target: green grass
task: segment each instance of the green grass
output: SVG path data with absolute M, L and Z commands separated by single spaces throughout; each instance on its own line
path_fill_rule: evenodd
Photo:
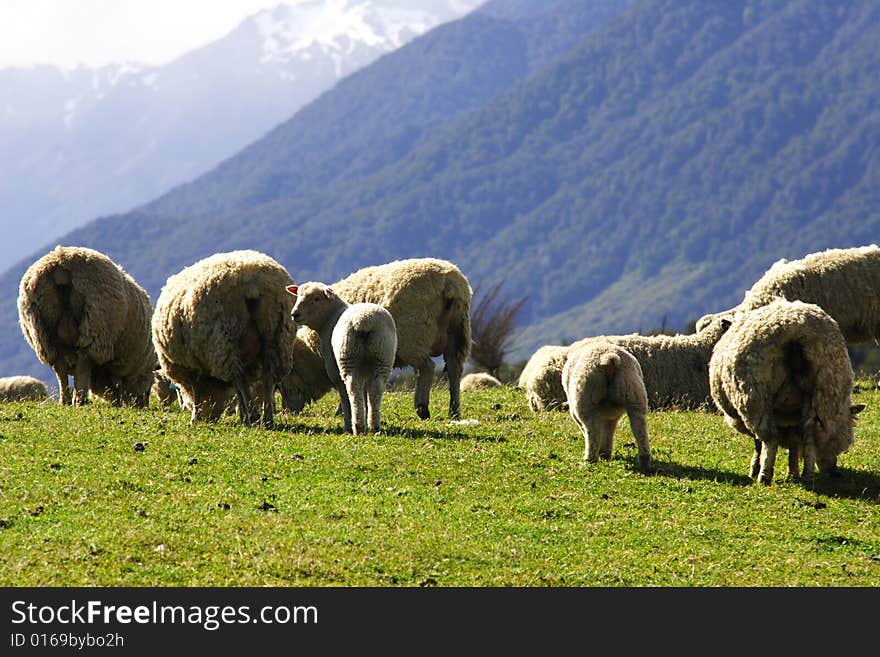
M 869 404 L 858 423 L 854 447 L 840 457 L 842 478 L 820 476 L 812 488 L 785 480 L 787 454 L 781 449 L 774 486 L 755 486 L 747 476 L 752 441 L 728 428 L 718 414 L 685 412 L 651 413 L 648 426 L 658 473 L 644 477 L 635 470 L 636 448 L 626 420 L 619 425 L 612 461 L 583 465 L 583 441 L 567 413 L 532 414 L 520 390 L 504 388 L 463 393 L 463 417 L 480 423 L 453 425 L 446 418 L 447 391 L 435 388 L 431 399 L 432 420 L 417 420 L 409 391 L 387 393 L 384 406 L 385 434 L 357 437 L 343 434 L 332 394 L 297 416 L 281 413 L 277 430 L 244 429 L 230 416 L 215 425 L 189 426 L 188 415 L 178 409 L 137 411 L 95 404 L 87 408 L 62 407 L 55 402 L 0 405 L 0 584 L 7 586 L 699 586 L 880 586 L 880 392 L 867 388 L 853 397 Z

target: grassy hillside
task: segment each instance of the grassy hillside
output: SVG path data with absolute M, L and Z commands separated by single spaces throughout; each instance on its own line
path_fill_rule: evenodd
M 509 387 L 463 394 L 462 425 L 445 418 L 445 390 L 434 390 L 430 421 L 415 420 L 409 391 L 389 393 L 383 408 L 388 429 L 380 435 L 357 437 L 343 434 L 331 395 L 298 416 L 281 415 L 278 430 L 243 429 L 229 416 L 216 425 L 190 427 L 187 414 L 177 409 L 136 411 L 98 404 L 76 409 L 47 402 L 0 405 L 0 585 L 218 586 L 222 585 L 323 586 L 794 586 L 875 587 L 880 585 L 880 413 L 880 391 L 866 385 L 854 398 L 865 403 L 852 449 L 840 457 L 841 478 L 819 477 L 813 487 L 786 481 L 784 451 L 777 464 L 777 481 L 770 488 L 752 484 L 746 475 L 752 441 L 728 429 L 717 414 L 682 412 L 651 413 L 648 426 L 658 473 L 646 477 L 635 472 L 636 449 L 626 421 L 620 422 L 612 461 L 584 466 L 583 441 L 567 413 L 532 414 L 521 391 Z

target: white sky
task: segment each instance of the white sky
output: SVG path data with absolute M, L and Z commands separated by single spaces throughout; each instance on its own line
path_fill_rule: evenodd
M 0 0 L 0 68 L 46 63 L 72 69 L 79 65 L 98 66 L 113 62 L 129 61 L 150 64 L 163 64 L 188 51 L 222 37 L 237 26 L 242 20 L 264 8 L 282 4 L 283 0 Z

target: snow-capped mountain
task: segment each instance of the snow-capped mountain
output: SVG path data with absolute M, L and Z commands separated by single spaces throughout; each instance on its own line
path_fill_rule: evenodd
M 160 67 L 125 64 L 69 71 L 44 66 L 0 70 L 0 254 L 0 272 L 27 257 L 58 235 L 99 216 L 126 211 L 204 172 L 260 136 L 351 73 L 440 24 L 456 18 L 482 4 L 483 0 L 308 0 L 281 5 L 249 17 L 225 37 Z

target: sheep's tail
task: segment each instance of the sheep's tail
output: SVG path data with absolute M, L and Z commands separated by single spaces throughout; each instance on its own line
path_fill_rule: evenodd
M 604 371 L 606 379 L 610 381 L 618 370 L 621 363 L 621 359 L 619 355 L 613 352 L 609 352 L 601 355 L 599 362 Z
M 444 291 L 444 303 L 449 309 L 449 336 L 454 342 L 453 350 L 459 363 L 463 364 L 467 362 L 471 351 L 472 341 L 470 313 L 472 290 L 463 275 L 459 274 L 458 276 L 448 278 Z

